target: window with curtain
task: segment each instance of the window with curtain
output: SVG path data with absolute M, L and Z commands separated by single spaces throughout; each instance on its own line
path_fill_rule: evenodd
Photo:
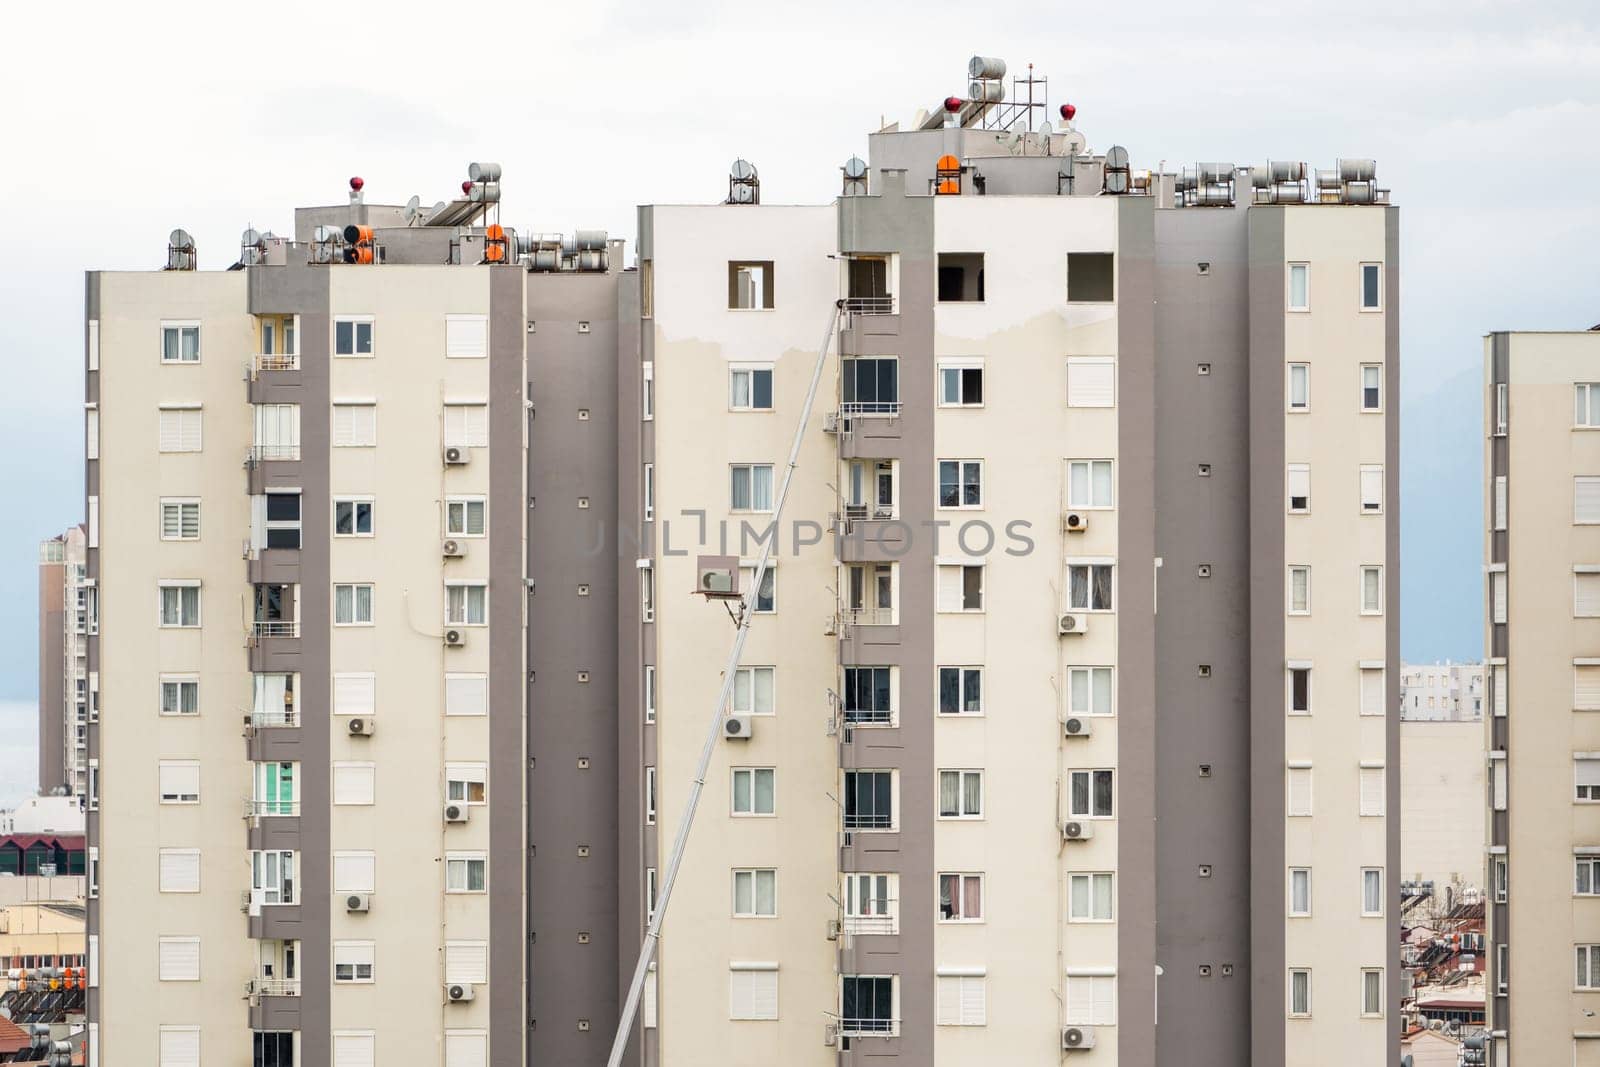
M 1108 922 L 1113 919 L 1114 895 L 1114 875 L 1109 872 L 1085 872 L 1069 874 L 1069 920 L 1077 922 Z
M 1074 770 L 1069 773 L 1069 813 L 1075 818 L 1111 818 L 1114 814 L 1114 771 L 1107 769 L 1093 770 Z
M 1069 692 L 1069 711 L 1076 716 L 1109 716 L 1114 713 L 1113 696 L 1113 668 L 1106 666 L 1074 666 L 1068 668 Z
M 770 512 L 774 507 L 773 484 L 773 466 L 769 464 L 736 464 L 731 469 L 731 490 L 730 509 L 736 511 Z
M 1107 563 L 1068 564 L 1069 607 L 1076 611 L 1111 611 L 1114 607 L 1114 565 Z
M 776 915 L 776 871 L 772 869 L 747 869 L 733 871 L 733 911 L 735 917 L 772 917 Z
M 487 625 L 487 583 L 476 582 L 472 583 L 449 583 L 446 587 L 446 625 Z
M 980 770 L 939 770 L 940 801 L 939 818 L 979 818 L 982 814 L 983 775 Z
M 1289 914 L 1295 917 L 1305 917 L 1311 915 L 1311 868 L 1291 868 L 1289 883 Z

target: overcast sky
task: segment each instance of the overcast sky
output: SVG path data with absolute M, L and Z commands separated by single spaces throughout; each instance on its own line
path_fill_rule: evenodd
M 758 164 L 767 203 L 827 201 L 837 192 L 839 163 L 865 148 L 866 132 L 964 90 L 966 58 L 978 51 L 1048 75 L 1052 104 L 1071 100 L 1092 148 L 1126 145 L 1136 166 L 1282 158 L 1331 167 L 1338 156 L 1373 156 L 1402 213 L 1403 403 L 1427 433 L 1403 432 L 1406 486 L 1403 655 L 1413 660 L 1478 655 L 1478 408 L 1458 380 L 1447 411 L 1432 396 L 1452 377 L 1476 371 L 1486 330 L 1585 328 L 1599 321 L 1600 17 L 1590 2 L 1348 1 L 1332 6 L 1265 4 L 1149 1 L 1120 9 L 1060 0 L 1048 3 L 723 2 L 427 5 L 281 2 L 244 8 L 208 3 L 9 3 L 0 51 L 5 137 L 0 173 L 0 348 L 11 378 L 0 394 L 0 465 L 13 510 L 0 538 L 0 701 L 35 695 L 35 542 L 81 518 L 82 271 L 160 267 L 168 231 L 180 225 L 196 235 L 203 269 L 230 265 L 245 226 L 291 233 L 294 205 L 341 201 L 349 175 L 363 175 L 372 202 L 447 199 L 474 158 L 504 163 L 505 220 L 522 231 L 602 227 L 632 237 L 637 202 L 715 202 L 736 155 Z

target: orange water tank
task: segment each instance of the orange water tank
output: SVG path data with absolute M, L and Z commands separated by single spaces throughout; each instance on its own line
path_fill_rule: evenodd
M 938 195 L 960 195 L 960 180 L 961 168 L 959 160 L 954 155 L 947 154 L 940 156 L 936 163 L 936 191 Z

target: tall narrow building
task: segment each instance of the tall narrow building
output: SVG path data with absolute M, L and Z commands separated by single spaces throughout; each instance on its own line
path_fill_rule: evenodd
M 1600 1030 L 1592 1018 L 1600 1008 L 1600 812 L 1600 679 L 1600 573 L 1600 435 L 1600 332 L 1492 332 L 1484 341 L 1486 645 L 1489 713 L 1484 716 L 1489 778 L 1487 824 L 1490 1063 L 1494 1065 L 1547 1063 L 1600 1064 Z
M 94 625 L 93 587 L 86 581 L 85 547 L 87 536 L 84 526 L 74 526 L 40 544 L 39 564 L 38 789 L 42 796 L 58 792 L 81 797 L 88 788 L 88 732 L 95 686 L 87 664 L 87 647 Z M 98 441 L 86 437 L 86 453 L 92 456 L 98 451 Z M 96 418 L 92 408 L 87 415 L 86 432 L 92 432 Z

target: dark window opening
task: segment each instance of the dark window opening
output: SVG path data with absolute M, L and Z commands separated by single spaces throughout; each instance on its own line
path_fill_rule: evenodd
M 937 299 L 941 302 L 971 302 L 984 300 L 984 253 L 939 253 L 937 265 Z
M 1111 302 L 1114 298 L 1114 256 L 1110 253 L 1068 253 L 1068 291 L 1067 298 L 1069 302 Z

